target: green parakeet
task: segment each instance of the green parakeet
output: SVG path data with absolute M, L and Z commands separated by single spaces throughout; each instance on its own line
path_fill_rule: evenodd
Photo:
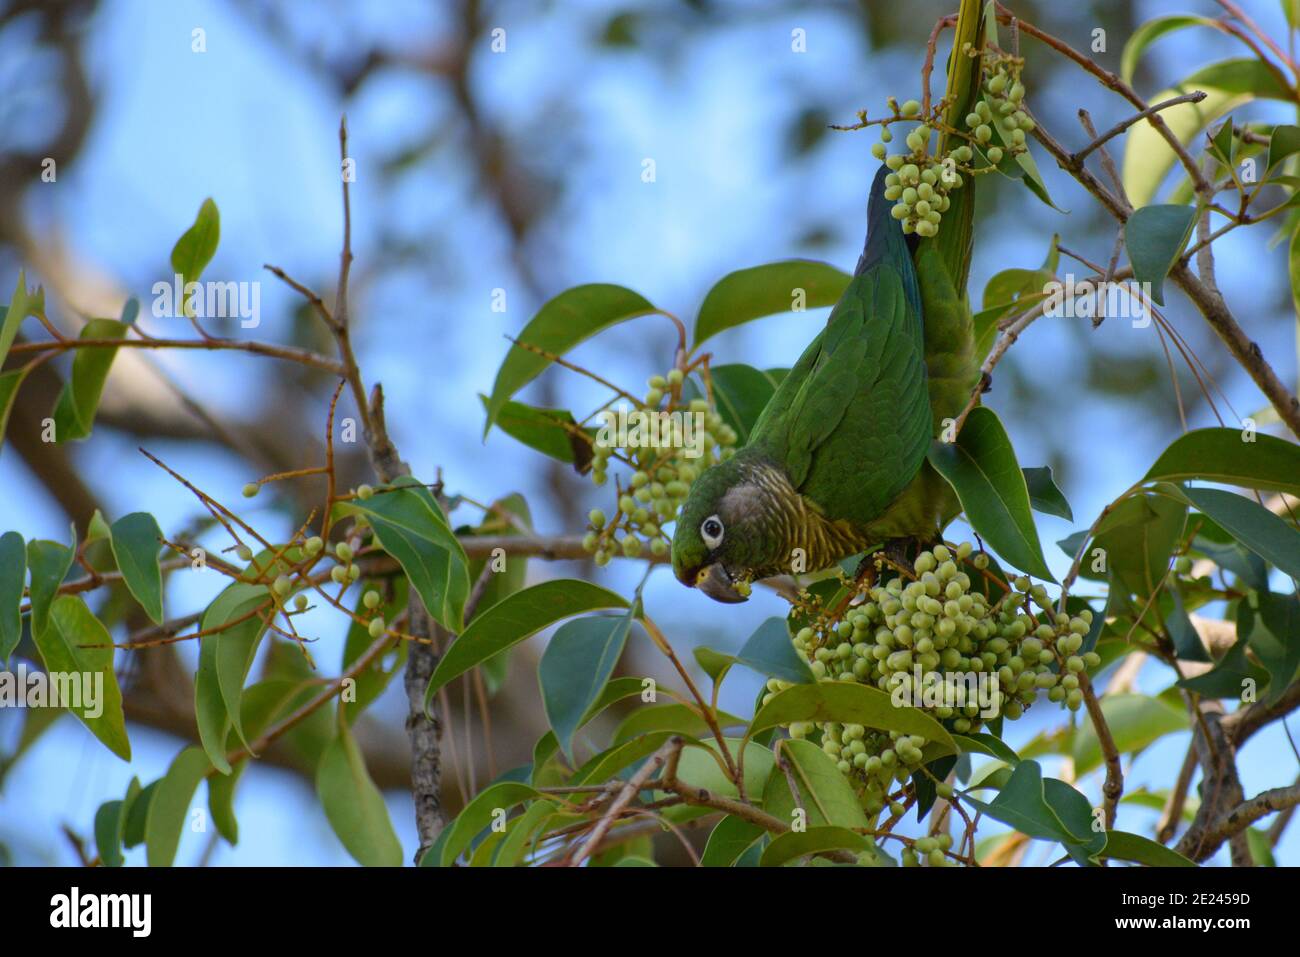
M 729 460 L 706 470 L 695 482 L 678 519 L 671 555 L 676 578 L 722 602 L 744 601 L 749 581 L 777 575 L 821 570 L 846 557 L 894 539 L 933 539 L 958 510 L 951 490 L 926 462 L 927 451 L 945 416 L 956 415 L 976 379 L 970 313 L 946 272 L 934 240 L 908 240 L 884 196 L 886 169 L 880 168 L 868 204 L 868 237 L 853 278 L 821 331 L 786 376 L 754 426 L 747 444 Z

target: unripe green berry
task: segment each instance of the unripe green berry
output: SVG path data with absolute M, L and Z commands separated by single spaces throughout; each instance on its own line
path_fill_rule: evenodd
M 242 492 L 243 496 L 247 498 L 253 498 L 260 492 L 260 485 L 253 483 L 248 483 L 243 487 Z
M 372 639 L 376 639 L 385 632 L 386 626 L 382 617 L 376 617 L 369 622 L 368 629 L 369 634 Z

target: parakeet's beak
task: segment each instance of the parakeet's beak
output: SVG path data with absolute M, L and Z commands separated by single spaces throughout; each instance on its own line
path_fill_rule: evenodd
M 695 577 L 694 586 L 714 600 L 723 603 L 739 603 L 747 600 L 747 595 L 741 593 L 723 564 L 718 562 L 699 569 Z

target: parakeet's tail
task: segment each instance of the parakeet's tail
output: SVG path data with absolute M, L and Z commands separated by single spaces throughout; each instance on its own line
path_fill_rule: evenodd
M 906 294 L 920 313 L 920 293 L 912 257 L 913 245 L 903 233 L 902 223 L 890 214 L 894 203 L 885 198 L 885 180 L 891 171 L 882 163 L 873 183 L 867 211 L 868 228 L 865 246 L 854 273 L 857 277 L 880 263 L 887 263 L 894 266 L 902 276 Z

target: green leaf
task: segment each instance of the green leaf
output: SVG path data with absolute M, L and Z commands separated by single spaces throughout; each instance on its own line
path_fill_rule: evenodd
M 162 535 L 161 529 L 153 516 L 144 512 L 134 512 L 123 517 L 111 525 L 111 545 L 116 562 L 128 589 L 156 624 L 163 624 L 162 576 L 159 557 Z
M 124 802 L 123 815 L 125 822 L 122 832 L 123 847 L 130 849 L 144 843 L 148 814 L 148 810 L 159 782 L 155 781 L 142 789 L 137 778 L 133 778 L 128 787 Z
M 6 663 L 21 639 L 22 629 L 20 610 L 26 578 L 26 549 L 22 535 L 11 530 L 0 537 L 0 662 Z
M 696 648 L 696 659 L 701 661 L 701 655 L 710 661 L 710 667 L 720 670 L 724 666 L 729 667 L 733 664 L 741 664 L 765 676 L 796 683 L 812 683 L 816 680 L 807 664 L 795 651 L 784 619 L 774 617 L 764 621 L 736 654 L 732 655 L 705 648 Z M 717 681 L 717 674 L 711 671 L 711 676 Z
M 146 855 L 150 867 L 167 867 L 172 865 L 197 787 L 211 769 L 211 764 L 202 748 L 188 747 L 181 751 L 171 764 L 166 774 L 157 783 L 152 800 L 149 805 L 145 833 Z
M 536 800 L 526 810 L 508 823 L 507 832 L 499 847 L 493 863 L 495 867 L 510 867 L 517 866 L 527 850 L 528 843 L 533 836 L 557 810 L 558 806 L 555 802 L 547 800 Z
M 538 676 L 545 713 L 563 752 L 570 761 L 574 760 L 573 737 L 590 708 L 598 699 L 621 655 L 631 628 L 632 616 L 628 614 L 620 616 L 595 616 L 576 619 L 563 624 L 553 635 L 543 654 L 538 667 Z
M 1109 831 L 1106 835 L 1106 842 L 1100 856 L 1108 859 L 1128 861 L 1155 867 L 1196 867 L 1195 863 L 1177 852 L 1145 837 L 1127 832 L 1119 831 Z
M 633 710 L 619 725 L 614 732 L 612 743 L 616 745 L 646 733 L 661 731 L 677 732 L 693 736 L 710 734 L 710 726 L 694 706 L 678 702 L 669 702 L 660 704 L 648 705 Z M 740 726 L 744 724 L 744 719 L 720 710 L 715 713 L 720 727 Z
M 781 866 L 799 858 L 812 854 L 834 850 L 846 849 L 856 853 L 869 852 L 874 848 L 873 842 L 858 833 L 843 827 L 824 826 L 809 828 L 802 832 L 788 831 L 775 837 L 762 854 L 760 866 L 767 867 Z
M 1083 795 L 1063 782 L 1052 779 L 1043 780 L 1038 762 L 1025 759 L 1017 765 L 993 802 L 985 803 L 967 795 L 965 800 L 990 817 L 1010 826 L 1029 837 L 1059 842 L 1073 859 L 1082 866 L 1089 866 L 1106 845 L 1105 832 L 1093 832 L 1091 808 Z
M 858 797 L 849 781 L 838 769 L 835 761 L 817 745 L 803 739 L 785 739 L 780 746 L 799 791 L 799 796 L 792 795 L 786 774 L 778 767 L 773 767 L 763 793 L 763 808 L 782 821 L 793 823 L 795 808 L 804 810 L 808 828 L 828 825 L 864 829 L 870 826 L 863 811 Z
M 234 798 L 236 787 L 249 762 L 249 758 L 243 758 L 235 763 L 230 774 L 215 774 L 210 776 L 208 782 L 209 811 L 214 825 L 218 833 L 233 847 L 238 841 L 238 825 L 234 810 Z
M 798 306 L 809 309 L 835 305 L 852 278 L 829 264 L 808 260 L 786 260 L 735 271 L 724 277 L 709 290 L 701 306 L 695 325 L 694 349 L 721 331 L 763 317 L 795 311 Z M 803 303 L 796 301 L 802 295 Z
M 492 823 L 494 818 L 513 807 L 530 799 L 545 798 L 544 794 L 529 785 L 520 782 L 504 781 L 485 788 L 468 803 L 448 826 L 448 836 L 442 844 L 438 866 L 449 867 L 468 848 L 475 837 Z
M 608 749 L 595 756 L 575 772 L 570 780 L 573 785 L 583 784 L 593 780 L 600 781 L 606 780 L 628 767 L 653 753 L 677 732 L 669 731 L 654 731 Z
M 1283 595 L 1272 593 L 1260 593 L 1258 597 L 1259 607 L 1257 613 L 1246 604 L 1239 607 L 1238 619 L 1239 637 L 1247 638 L 1249 648 L 1261 662 L 1270 676 L 1267 694 L 1262 698 L 1265 706 L 1274 706 L 1300 671 L 1300 600 L 1294 595 Z
M 212 198 L 206 198 L 201 205 L 193 224 L 178 240 L 172 250 L 170 260 L 173 270 L 182 276 L 182 286 L 197 280 L 216 252 L 220 236 L 220 219 L 217 207 Z M 191 314 L 187 296 L 186 313 Z
M 1268 682 L 1267 672 L 1247 658 L 1248 640 L 1254 619 L 1249 616 L 1248 606 L 1242 603 L 1238 608 L 1238 639 L 1209 672 L 1176 681 L 1177 686 L 1205 697 L 1240 699 L 1245 689 L 1250 685 L 1261 687 Z
M 71 377 L 65 384 L 54 409 L 55 435 L 58 442 L 83 439 L 90 436 L 103 388 L 117 351 L 117 346 L 97 346 L 77 348 L 73 360 Z M 82 328 L 80 340 L 119 340 L 125 337 L 129 327 L 115 320 L 93 318 Z
M 1270 98 L 1293 102 L 1293 93 L 1281 86 L 1271 71 L 1258 58 L 1242 58 L 1222 61 L 1201 69 L 1176 86 L 1147 98 L 1148 102 L 1155 103 L 1195 90 L 1204 90 L 1209 95 L 1199 103 L 1182 103 L 1161 111 L 1160 115 L 1169 129 L 1180 142 L 1187 144 L 1216 118 L 1253 98 Z M 1149 120 L 1142 120 L 1130 128 L 1126 138 L 1121 177 L 1130 202 L 1136 207 L 1148 206 L 1168 172 L 1177 160 L 1174 153 L 1162 135 Z
M 500 407 L 494 422 L 506 434 L 532 449 L 566 464 L 575 464 L 580 471 L 585 470 L 592 457 L 592 445 L 574 433 L 577 426 L 572 414 L 566 410 L 539 408 L 508 400 Z M 479 394 L 485 410 L 489 409 L 487 397 Z
M 977 732 L 964 735 L 958 734 L 951 735 L 962 753 L 978 753 L 987 755 L 995 758 L 1009 766 L 1013 767 L 1022 760 L 1015 751 L 994 735 L 982 732 Z
M 682 783 L 695 788 L 702 788 L 724 797 L 738 797 L 738 790 L 732 780 L 723 772 L 718 760 L 719 750 L 715 739 L 711 737 L 683 749 L 679 759 L 677 779 Z M 745 790 L 748 795 L 760 794 L 775 764 L 775 759 L 772 750 L 753 741 L 745 742 L 744 757 Z M 726 737 L 725 741 L 730 755 L 739 763 L 741 739 Z
M 124 824 L 124 802 L 120 800 L 114 800 L 103 803 L 97 810 L 94 821 L 94 830 L 99 857 L 105 867 L 120 867 L 124 862 L 122 847 L 122 832 Z
M 1144 749 L 1165 735 L 1189 729 L 1189 720 L 1185 711 L 1160 698 L 1137 694 L 1104 695 L 1100 700 L 1101 709 L 1112 734 L 1116 747 L 1121 754 L 1134 754 Z M 1102 759 L 1101 748 L 1092 722 L 1084 722 L 1075 730 L 1072 751 L 1076 775 L 1081 776 L 1100 766 Z
M 1195 479 L 1264 490 L 1280 491 L 1300 495 L 1300 445 L 1263 433 L 1254 433 L 1248 442 L 1242 430 L 1227 428 L 1206 428 L 1192 431 L 1178 438 L 1165 449 L 1144 477 L 1144 481 L 1160 481 L 1179 482 Z
M 1044 559 L 1031 511 L 1028 487 L 1002 423 L 990 408 L 979 406 L 972 410 L 954 443 L 934 442 L 929 453 L 929 462 L 954 488 L 971 525 L 1007 562 L 1046 581 L 1054 581 Z
M 700 860 L 701 866 L 708 867 L 731 867 L 753 845 L 767 833 L 763 827 L 732 815 L 728 815 L 719 820 L 711 832 Z
M 3 441 L 6 431 L 8 419 L 13 408 L 20 388 L 29 370 L 25 367 L 5 372 L 0 374 L 0 449 L 2 449 Z
M 463 628 L 462 613 L 469 591 L 468 562 L 462 547 L 449 526 L 441 508 L 427 488 L 407 475 L 395 481 L 391 487 L 377 490 L 369 500 L 354 499 L 335 506 L 336 515 L 364 515 L 369 522 L 382 548 L 399 563 L 431 616 L 450 631 L 458 632 Z
M 348 853 L 363 866 L 400 866 L 402 862 L 402 849 L 394 830 L 382 795 L 368 773 L 363 755 L 346 723 L 339 723 L 337 737 L 325 748 L 316 772 L 316 789 L 329 823 Z
M 484 433 L 485 437 L 507 401 L 551 364 L 552 359 L 524 347 L 531 346 L 553 356 L 559 356 L 604 329 L 632 318 L 656 312 L 656 308 L 642 296 L 621 286 L 606 284 L 589 284 L 572 288 L 549 300 L 524 328 L 499 369 L 488 404 Z
M 121 693 L 113 667 L 114 652 L 111 636 L 79 596 L 62 595 L 53 602 L 49 611 L 49 626 L 39 633 L 33 630 L 33 637 L 52 684 L 56 673 L 68 677 L 68 682 L 60 681 L 62 701 L 72 700 L 72 704 L 66 706 L 106 747 L 125 761 L 131 761 L 131 751 L 126 730 Z M 100 645 L 93 649 L 84 645 Z
M 751 431 L 779 384 L 772 372 L 765 372 L 743 364 L 711 366 L 710 373 L 716 407 L 723 420 L 738 433 L 738 447 L 747 443 Z
M 1300 151 L 1300 127 L 1293 125 L 1276 125 L 1271 132 L 1268 154 L 1265 170 L 1271 170 L 1284 159 Z
M 1249 549 L 1290 577 L 1300 580 L 1300 533 L 1285 521 L 1251 499 L 1218 489 L 1188 487 L 1183 489 L 1183 495 L 1192 505 L 1215 521 Z
M 1143 53 L 1157 39 L 1171 32 L 1195 25 L 1200 25 L 1217 29 L 1215 21 L 1209 17 L 1179 14 L 1157 17 L 1144 23 L 1133 31 L 1125 45 L 1121 55 L 1121 75 L 1125 82 L 1131 84 L 1138 64 Z M 1152 103 L 1158 102 L 1159 98 L 1151 99 Z
M 854 682 L 823 681 L 812 684 L 798 684 L 774 694 L 767 704 L 761 707 L 751 723 L 748 733 L 752 736 L 767 728 L 799 721 L 854 723 L 878 729 L 920 736 L 942 749 L 941 753 L 957 754 L 957 747 L 950 735 L 938 721 L 918 708 L 894 704 L 891 695 L 879 689 Z
M 73 562 L 76 543 L 74 532 L 73 549 L 59 543 L 45 540 L 33 540 L 27 544 L 27 564 L 31 574 L 30 587 L 31 621 L 30 628 L 33 639 L 38 638 L 47 628 L 50 607 Z
M 1190 236 L 1196 217 L 1196 207 L 1176 205 L 1155 205 L 1138 208 L 1129 218 L 1124 229 L 1124 239 L 1135 281 L 1152 286 L 1151 298 L 1158 304 L 1164 306 L 1163 282 Z
M 35 293 L 30 293 L 27 289 L 24 270 L 20 270 L 15 291 L 6 309 L 0 317 L 0 366 L 4 363 L 23 319 L 30 315 L 36 315 L 44 310 L 44 300 L 43 289 L 38 286 Z
M 1103 548 L 1112 589 L 1111 598 L 1115 599 L 1122 594 L 1137 595 L 1143 599 L 1152 594 L 1166 575 L 1172 550 L 1183 533 L 1186 513 L 1181 503 L 1162 495 L 1142 493 L 1133 495 L 1117 503 L 1099 526 L 1092 548 Z M 1084 565 L 1091 565 L 1086 556 Z
M 1024 476 L 1032 508 L 1042 513 L 1056 516 L 1073 522 L 1072 509 L 1054 480 L 1050 466 L 1034 468 L 1025 468 L 1021 470 Z
M 449 681 L 555 622 L 593 610 L 629 608 L 625 599 L 607 590 L 580 580 L 547 581 L 515 593 L 475 616 L 472 622 L 451 645 L 436 667 L 425 692 L 426 710 L 434 694 Z
M 242 743 L 247 744 L 241 717 L 241 703 L 244 683 L 267 625 L 256 609 L 269 601 L 269 590 L 264 586 L 235 582 L 222 591 L 206 609 L 200 622 L 200 629 L 209 633 L 200 639 L 199 664 L 195 682 L 196 717 L 201 743 L 216 769 L 223 774 L 229 774 L 231 769 L 226 757 L 227 736 L 232 727 Z

